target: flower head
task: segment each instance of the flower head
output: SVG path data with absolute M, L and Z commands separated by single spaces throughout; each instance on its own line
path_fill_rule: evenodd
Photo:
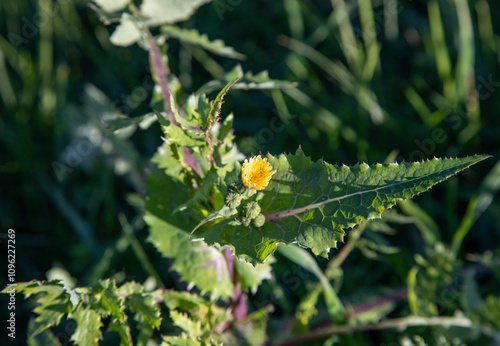
M 273 174 L 276 173 L 276 170 L 272 171 L 272 166 L 267 162 L 267 158 L 262 159 L 260 155 L 250 158 L 250 160 L 246 159 L 243 164 L 242 171 L 242 180 L 244 185 L 248 188 L 256 190 L 261 190 L 265 188 L 268 184 Z

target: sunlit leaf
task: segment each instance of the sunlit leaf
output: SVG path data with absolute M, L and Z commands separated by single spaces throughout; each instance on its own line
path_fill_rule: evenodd
M 123 9 L 129 4 L 130 0 L 93 0 L 93 2 L 97 4 L 101 9 L 107 12 L 114 12 L 119 11 Z
M 121 18 L 120 23 L 115 29 L 113 33 L 110 38 L 110 41 L 115 45 L 124 47 L 129 46 L 137 42 L 141 37 L 141 32 L 135 19 L 128 14 L 124 13 Z
M 212 247 L 208 247 L 200 241 L 191 241 L 188 235 L 201 218 L 195 210 L 188 208 L 179 213 L 172 214 L 176 208 L 189 205 L 190 193 L 186 185 L 181 185 L 157 166 L 164 167 L 169 170 L 175 175 L 176 169 L 170 163 L 171 154 L 166 148 L 156 153 L 154 160 L 157 164 L 151 168 L 148 180 L 148 195 L 146 199 L 146 207 L 147 211 L 145 219 L 150 227 L 150 234 L 149 239 L 164 256 L 172 259 L 172 268 L 178 272 L 183 280 L 198 287 L 203 292 L 208 292 L 213 297 L 227 297 L 232 295 L 232 282 L 230 281 L 225 260 L 221 252 Z
M 262 71 L 254 75 L 251 71 L 243 74 L 242 67 L 238 65 L 225 75 L 224 78 L 213 80 L 202 86 L 197 92 L 197 94 L 208 93 L 222 88 L 228 84 L 232 80 L 238 76 L 242 77 L 231 87 L 234 89 L 245 89 L 243 90 L 258 89 L 264 90 L 271 89 L 285 89 L 294 87 L 298 84 L 288 81 L 271 79 L 269 76 L 267 71 Z
M 183 20 L 188 19 L 195 11 L 200 6 L 211 1 L 212 0 L 143 0 L 142 4 L 140 8 L 141 14 L 148 18 L 145 24 L 149 26 L 155 26 L 174 23 Z
M 102 333 L 100 329 L 102 325 L 101 316 L 94 310 L 88 307 L 81 307 L 70 314 L 70 317 L 75 320 L 77 325 L 75 331 L 72 336 L 71 340 L 80 345 L 97 345 Z
M 198 45 L 207 50 L 219 55 L 232 58 L 239 59 L 243 59 L 246 57 L 244 55 L 235 51 L 234 48 L 225 45 L 224 41 L 220 40 L 210 40 L 206 34 L 200 34 L 197 30 L 193 29 L 186 29 L 171 25 L 166 25 L 161 28 L 161 32 L 168 37 L 174 38 L 186 43 Z
M 397 199 L 407 199 L 426 191 L 434 185 L 488 157 L 484 155 L 455 159 L 434 159 L 423 162 L 377 165 L 358 164 L 352 167 L 332 165 L 321 160 L 314 163 L 299 150 L 296 155 L 267 156 L 268 161 L 276 172 L 267 188 L 257 195 L 266 222 L 262 227 L 245 226 L 239 217 L 230 217 L 216 224 L 204 232 L 197 232 L 209 244 L 229 245 L 234 248 L 236 254 L 244 256 L 253 261 L 261 262 L 275 251 L 277 243 L 291 244 L 296 241 L 301 247 L 310 248 L 317 255 L 326 256 L 332 247 L 336 247 L 337 242 L 343 240 L 345 228 L 352 227 L 366 219 L 379 218 L 382 212 L 395 204 Z

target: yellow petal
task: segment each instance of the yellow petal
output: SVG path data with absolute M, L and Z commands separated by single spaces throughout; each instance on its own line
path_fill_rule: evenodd
M 242 180 L 244 185 L 248 188 L 258 190 L 262 190 L 268 185 L 271 178 L 274 173 L 276 173 L 276 170 L 272 171 L 272 166 L 267 162 L 267 158 L 262 159 L 260 155 L 250 158 L 250 160 L 246 159 L 243 164 L 242 171 Z

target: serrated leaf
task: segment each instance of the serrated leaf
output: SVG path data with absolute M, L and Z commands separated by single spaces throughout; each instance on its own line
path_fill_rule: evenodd
M 258 287 L 259 287 L 263 280 L 270 279 L 272 278 L 272 269 L 271 264 L 276 261 L 274 259 L 268 260 L 264 263 L 259 264 L 255 266 L 242 260 L 236 258 L 234 263 L 235 265 L 235 270 L 238 276 L 238 279 L 241 284 L 241 289 L 245 291 L 250 290 L 254 295 L 256 292 Z
M 80 345 L 97 345 L 102 333 L 100 329 L 102 325 L 101 320 L 101 316 L 95 311 L 87 307 L 81 307 L 70 314 L 70 318 L 74 319 L 77 324 L 76 328 L 71 338 L 71 340 Z
M 206 302 L 203 298 L 197 295 L 190 293 L 186 291 L 165 291 L 162 296 L 165 300 L 165 303 L 170 310 L 176 309 L 180 309 L 188 311 L 192 310 L 197 309 L 202 306 Z
M 183 114 L 187 114 L 196 120 L 200 125 L 205 124 L 209 116 L 210 109 L 211 107 L 210 102 L 205 94 L 191 94 L 188 98 L 183 109 Z
M 198 95 L 214 91 L 224 87 L 230 81 L 238 76 L 242 77 L 231 87 L 234 89 L 242 89 L 246 90 L 255 89 L 261 90 L 276 89 L 285 89 L 297 87 L 297 83 L 281 80 L 271 79 L 268 74 L 268 71 L 262 71 L 255 75 L 251 72 L 243 73 L 241 66 L 238 65 L 226 74 L 223 78 L 211 81 L 202 86 L 196 93 Z
M 97 313 L 104 317 L 110 315 L 116 318 L 121 322 L 126 322 L 126 316 L 124 312 L 123 299 L 118 296 L 118 291 L 115 282 L 111 280 L 102 280 L 90 287 L 90 292 L 91 305 Z
M 183 330 L 188 334 L 190 338 L 195 339 L 202 335 L 201 325 L 201 321 L 194 321 L 186 314 L 179 312 L 175 310 L 170 310 L 170 316 L 174 324 L 179 327 Z
M 208 244 L 230 245 L 234 249 L 236 254 L 241 255 L 252 261 L 262 262 L 274 252 L 278 243 L 290 244 L 296 241 L 301 247 L 310 248 L 317 255 L 326 256 L 331 247 L 336 247 L 337 241 L 343 241 L 344 229 L 359 224 L 362 220 L 380 217 L 382 212 L 395 204 L 397 199 L 407 199 L 426 191 L 434 185 L 478 162 L 486 159 L 488 155 L 480 155 L 457 159 L 435 159 L 423 162 L 377 165 L 360 164 L 352 167 L 332 165 L 321 160 L 314 163 L 299 150 L 296 155 L 267 156 L 268 162 L 277 172 L 272 178 L 259 203 L 267 222 L 261 227 L 245 226 L 233 217 L 221 221 L 201 234 Z
M 132 339 L 130 331 L 130 328 L 127 322 L 128 321 L 119 321 L 117 318 L 113 317 L 109 326 L 109 330 L 117 332 L 120 337 L 120 345 L 123 346 L 127 346 L 132 345 Z
M 224 97 L 232 86 L 241 78 L 241 75 L 237 75 L 237 76 L 230 80 L 222 89 L 218 94 L 214 101 L 212 101 L 208 119 L 207 120 L 208 126 L 211 126 L 213 123 L 218 121 Z
M 198 45 L 205 49 L 221 56 L 243 60 L 246 56 L 242 54 L 235 51 L 233 47 L 229 47 L 225 45 L 224 41 L 220 40 L 210 40 L 206 34 L 200 34 L 197 30 L 193 29 L 186 29 L 171 25 L 166 25 L 161 28 L 161 32 L 166 36 L 174 38 L 186 43 Z
M 200 219 L 196 211 L 189 208 L 180 213 L 172 214 L 175 209 L 189 200 L 190 192 L 186 186 L 175 181 L 154 165 L 151 169 L 147 184 L 149 193 L 146 199 L 146 211 L 145 219 L 150 228 L 149 240 L 153 243 L 163 256 L 172 258 L 172 269 L 176 270 L 187 283 L 194 284 L 203 292 L 208 292 L 214 297 L 228 297 L 232 295 L 233 285 L 230 279 L 224 257 L 221 252 L 212 247 L 208 247 L 202 241 L 190 241 L 189 234 Z M 155 156 L 154 162 L 161 164 L 169 155 L 158 152 Z
M 120 20 L 120 24 L 118 24 L 110 38 L 111 43 L 115 45 L 124 47 L 129 46 L 135 43 L 140 39 L 142 34 L 137 22 L 133 17 L 126 13 L 124 13 Z
M 175 143 L 180 146 L 191 147 L 197 147 L 201 146 L 205 143 L 203 139 L 203 135 L 199 135 L 196 133 L 190 133 L 182 129 L 178 126 L 173 124 L 169 124 L 163 128 L 166 135 L 166 141 L 169 143 Z
M 107 12 L 114 12 L 119 11 L 123 9 L 129 4 L 130 0 L 93 0 L 93 2 L 97 4 L 101 9 Z
M 144 292 L 144 287 L 136 282 L 127 282 L 118 289 L 119 295 L 126 296 L 126 302 L 127 306 L 135 315 L 135 320 L 140 323 L 144 323 L 149 328 L 158 328 L 161 323 L 161 315 L 159 307 L 155 300 L 153 295 Z
M 187 283 L 194 284 L 203 292 L 209 291 L 214 298 L 219 297 L 228 297 L 232 295 L 232 283 L 230 282 L 225 261 L 221 253 L 215 249 L 204 245 L 202 241 L 191 241 L 187 232 L 147 212 L 145 219 L 150 228 L 150 234 L 149 239 L 164 256 L 172 259 L 172 269 L 176 270 Z
M 64 286 L 57 281 L 50 282 L 33 280 L 33 281 L 22 283 L 18 283 L 4 289 L 1 293 L 9 293 L 9 290 L 14 289 L 16 293 L 23 293 L 27 299 L 32 295 L 36 295 L 36 307 L 32 310 L 38 315 L 36 318 L 37 326 L 32 335 L 35 335 L 48 328 L 59 324 L 63 316 L 70 312 L 73 308 L 73 307 L 70 301 L 70 294 L 68 294 Z
M 183 20 L 188 19 L 195 11 L 200 6 L 211 1 L 212 0 L 143 0 L 140 10 L 141 14 L 148 18 L 145 22 L 146 25 L 151 26 L 155 26 L 174 23 Z
M 163 341 L 161 345 L 162 346 L 200 346 L 203 344 L 202 343 L 196 340 L 192 340 L 187 334 L 185 334 L 181 336 L 163 336 Z
M 311 319 L 318 313 L 316 306 L 318 301 L 319 295 L 322 291 L 321 285 L 316 285 L 316 287 L 308 292 L 306 296 L 302 298 L 300 302 L 297 307 L 295 315 L 296 319 L 296 324 L 297 328 L 303 329 L 310 324 Z

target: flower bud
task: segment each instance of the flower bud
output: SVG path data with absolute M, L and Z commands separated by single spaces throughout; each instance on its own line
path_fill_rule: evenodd
M 256 218 L 252 221 L 253 225 L 257 227 L 262 227 L 264 225 L 265 221 L 265 216 L 262 214 L 258 214 Z
M 254 201 L 252 201 L 250 202 L 244 206 L 244 214 L 246 217 L 247 218 L 251 220 L 255 218 L 260 214 L 261 210 L 261 209 L 258 203 Z
M 251 221 L 251 220 L 245 217 L 244 216 L 241 220 L 241 223 L 245 226 L 249 226 Z
M 240 194 L 232 191 L 230 192 L 228 192 L 225 197 L 225 205 L 230 208 L 234 208 L 238 207 L 241 203 L 242 198 Z

